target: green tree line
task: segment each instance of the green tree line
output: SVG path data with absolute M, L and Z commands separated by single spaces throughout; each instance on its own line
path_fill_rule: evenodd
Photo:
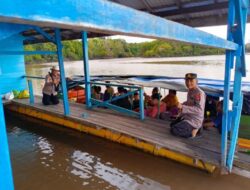
M 133 57 L 162 57 L 185 56 L 212 55 L 224 54 L 224 50 L 219 49 L 187 44 L 176 42 L 170 42 L 166 41 L 156 40 L 150 42 L 136 43 L 127 43 L 125 40 L 117 39 L 92 38 L 94 39 L 89 39 L 89 58 L 92 59 L 118 58 Z M 83 55 L 82 50 L 82 46 L 81 41 L 76 40 L 72 41 L 63 41 L 63 54 L 65 60 L 82 60 Z M 57 61 L 56 55 L 32 55 L 28 56 L 25 56 L 26 63 L 49 62 Z M 25 50 L 32 51 L 38 50 L 39 51 L 47 50 L 50 51 L 55 51 L 56 49 L 55 45 L 51 43 L 41 43 L 39 44 L 25 45 Z

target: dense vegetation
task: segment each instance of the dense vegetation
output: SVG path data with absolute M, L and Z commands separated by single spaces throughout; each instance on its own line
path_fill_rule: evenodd
M 169 42 L 157 40 L 151 42 L 135 43 L 128 43 L 124 40 L 118 39 L 113 39 L 95 38 L 89 40 L 89 58 L 92 59 L 115 58 L 134 57 L 160 57 L 183 56 L 210 55 L 222 54 L 224 51 L 219 49 L 204 47 L 193 45 L 181 43 L 173 42 Z M 83 55 L 82 52 L 82 46 L 81 41 L 74 40 L 76 41 L 63 41 L 63 52 L 65 60 L 81 60 Z M 56 55 L 34 55 L 30 56 L 26 56 L 25 59 L 26 63 L 43 62 L 51 62 L 57 60 Z M 50 43 L 40 43 L 42 44 L 28 45 L 25 46 L 25 50 L 31 51 L 36 50 L 51 50 L 55 51 L 56 47 Z

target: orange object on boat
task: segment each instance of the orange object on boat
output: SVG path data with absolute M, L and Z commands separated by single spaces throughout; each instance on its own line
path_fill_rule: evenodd
M 77 87 L 73 89 L 68 91 L 68 99 L 72 100 L 76 100 L 77 103 L 85 103 L 85 92 L 84 88 L 80 87 Z
M 85 96 L 82 96 L 78 97 L 76 101 L 78 103 L 82 103 L 83 105 L 86 101 Z
M 238 141 L 238 146 L 241 148 L 245 149 L 250 150 L 250 140 L 248 139 L 239 138 Z
M 69 90 L 68 93 L 68 98 L 71 99 L 78 97 L 77 96 L 77 91 L 75 90 Z

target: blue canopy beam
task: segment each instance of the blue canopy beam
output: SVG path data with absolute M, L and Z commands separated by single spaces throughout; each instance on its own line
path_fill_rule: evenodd
M 55 51 L 0 51 L 0 55 L 55 55 L 58 53 Z
M 51 1 L 51 0 L 38 1 L 20 0 L 12 0 L 8 1 L 3 1 L 0 5 L 0 21 L 15 23 L 35 25 L 45 27 L 53 27 L 78 30 L 112 34 L 122 34 L 126 35 L 167 40 L 173 40 L 213 47 L 222 48 L 230 50 L 235 50 L 239 47 L 236 43 L 229 41 L 223 39 L 191 27 L 187 26 L 136 10 L 112 2 L 101 0 L 87 0 L 83 1 L 73 0 L 64 1 L 58 0 Z M 66 6 L 68 10 L 64 10 Z
M 35 26 L 34 28 L 38 33 L 42 34 L 42 36 L 51 42 L 55 44 L 56 44 L 56 42 L 55 38 L 46 32 L 44 31 L 39 27 Z

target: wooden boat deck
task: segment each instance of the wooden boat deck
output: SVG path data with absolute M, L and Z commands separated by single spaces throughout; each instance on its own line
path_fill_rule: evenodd
M 174 136 L 170 134 L 169 122 L 153 119 L 147 118 L 143 121 L 133 117 L 124 115 L 108 109 L 96 108 L 92 110 L 86 109 L 85 105 L 81 104 L 71 103 L 70 104 L 71 115 L 66 117 L 75 121 L 76 120 L 81 123 L 100 129 L 108 129 L 116 133 L 120 134 L 124 134 L 137 139 L 137 140 L 149 143 L 154 145 L 159 148 L 165 148 L 172 151 L 188 156 L 194 159 L 194 162 L 200 160 L 203 162 L 212 164 L 219 167 L 220 161 L 220 136 L 216 130 L 204 131 L 201 137 L 194 139 L 189 139 L 179 138 Z M 45 112 L 55 116 L 66 118 L 63 114 L 63 104 L 61 103 L 58 105 L 44 106 L 41 102 L 41 97 L 36 97 L 34 106 L 29 104 L 29 99 L 22 99 L 14 100 L 13 104 L 34 109 L 35 109 L 41 112 Z

